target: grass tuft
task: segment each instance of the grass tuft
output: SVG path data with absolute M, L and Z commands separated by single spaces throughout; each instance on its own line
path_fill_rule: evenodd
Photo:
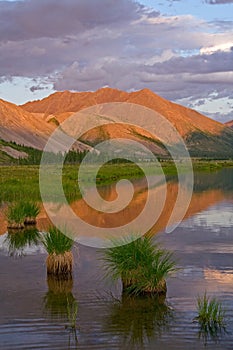
M 8 209 L 6 214 L 8 222 L 8 227 L 11 228 L 23 228 L 25 224 L 26 225 L 31 224 L 36 224 L 36 218 L 40 211 L 39 207 L 36 203 L 28 201 L 17 201 L 19 202 L 14 202 L 9 205 Z
M 25 225 L 36 224 L 36 218 L 40 212 L 40 209 L 37 203 L 31 202 L 23 202 L 23 205 L 25 217 L 24 223 Z
M 136 239 L 132 236 L 129 243 L 129 239 L 120 239 L 114 241 L 114 246 L 106 249 L 104 253 L 103 259 L 105 266 L 107 276 L 111 276 L 115 280 L 121 278 L 123 286 L 123 291 L 124 291 L 130 294 L 160 294 L 166 293 L 166 285 L 165 278 L 177 270 L 176 265 L 173 259 L 172 253 L 160 248 L 157 244 L 153 242 L 152 237 L 141 237 Z
M 70 238 L 60 230 L 57 228 L 53 226 L 51 226 L 48 231 L 49 232 L 45 234 L 43 241 L 43 243 L 48 254 L 55 254 L 59 255 L 60 254 L 65 254 L 63 253 L 68 252 L 72 249 L 74 241 Z
M 47 269 L 47 275 L 59 276 L 65 278 L 71 278 L 72 274 L 73 262 L 73 255 L 71 251 L 74 241 L 61 232 L 58 228 L 54 227 L 50 227 L 48 233 L 44 237 L 42 241 L 45 248 L 49 254 L 46 261 Z
M 6 214 L 8 222 L 8 228 L 23 228 L 24 226 L 24 224 L 25 214 L 23 206 L 21 202 L 15 202 L 17 203 L 13 203 L 9 206 L 7 211 Z
M 198 321 L 200 325 L 217 326 L 223 326 L 224 324 L 225 316 L 225 312 L 222 306 L 222 305 L 217 299 L 208 297 L 206 293 L 205 292 L 204 296 L 200 297 L 197 298 L 197 306 L 198 316 L 194 319 Z

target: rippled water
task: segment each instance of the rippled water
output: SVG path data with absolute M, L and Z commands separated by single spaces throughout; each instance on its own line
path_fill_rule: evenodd
M 195 189 L 187 217 L 173 233 L 164 233 L 166 212 L 154 229 L 157 239 L 166 247 L 174 251 L 180 268 L 177 274 L 168 280 L 167 302 L 162 304 L 155 300 L 125 300 L 121 295 L 121 284 L 113 285 L 111 281 L 104 280 L 99 254 L 95 249 L 81 246 L 74 250 L 75 260 L 74 279 L 73 284 L 68 282 L 59 285 L 56 281 L 46 280 L 46 272 L 45 263 L 46 255 L 41 246 L 25 246 L 24 251 L 25 256 L 8 255 L 7 235 L 0 236 L 0 298 L 1 302 L 0 315 L 0 348 L 5 350 L 20 349 L 120 349 L 229 349 L 233 349 L 233 170 L 225 170 L 221 172 L 196 176 Z M 200 334 L 197 323 L 193 323 L 193 319 L 196 315 L 196 299 L 198 295 L 203 295 L 205 291 L 221 300 L 226 310 L 227 327 L 226 331 L 214 338 L 206 338 L 204 334 Z M 70 305 L 76 301 L 78 305 L 76 337 L 69 325 L 67 310 L 67 299 Z M 111 195 L 111 186 L 107 190 Z

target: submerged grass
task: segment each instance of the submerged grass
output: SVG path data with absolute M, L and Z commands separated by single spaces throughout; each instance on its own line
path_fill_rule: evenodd
M 120 239 L 114 240 L 113 247 L 105 249 L 103 259 L 107 276 L 111 276 L 115 280 L 121 278 L 123 287 L 123 291 L 129 294 L 134 294 L 138 295 L 143 294 L 166 294 L 166 278 L 177 270 L 175 260 L 174 262 L 172 253 L 161 248 L 154 242 L 152 237 L 147 236 L 138 238 L 138 236 L 132 236 L 127 239 Z

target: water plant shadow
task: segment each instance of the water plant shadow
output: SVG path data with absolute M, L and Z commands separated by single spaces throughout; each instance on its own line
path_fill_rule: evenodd
M 224 336 L 225 335 L 228 333 L 226 328 L 225 326 L 221 326 L 214 324 L 216 325 L 199 325 L 198 338 L 199 340 L 203 342 L 204 346 L 207 346 L 209 342 L 214 343 L 219 343 Z
M 68 344 L 68 350 L 72 345 L 73 342 L 76 346 L 78 342 L 77 330 L 78 328 L 77 323 L 78 305 L 77 301 L 73 295 L 72 291 L 73 287 L 73 281 L 71 278 L 66 280 L 57 278 L 53 276 L 48 276 L 47 280 L 48 290 L 45 296 L 43 302 L 45 315 L 51 319 L 56 320 L 65 324 L 64 328 L 69 333 Z
M 8 248 L 8 252 L 10 256 L 18 257 L 20 256 L 24 256 L 25 254 L 25 248 L 28 247 L 38 246 L 40 243 L 40 233 L 34 225 L 33 226 L 29 226 L 25 229 L 8 229 L 8 233 L 5 239 L 4 243 Z
M 58 279 L 50 275 L 47 279 L 48 290 L 44 298 L 44 309 L 46 312 L 46 314 L 55 319 L 67 319 L 68 315 L 67 309 L 69 304 L 71 306 L 75 299 L 72 293 L 73 285 L 73 280 L 71 279 L 63 280 L 65 279 Z
M 160 337 L 164 331 L 168 331 L 170 322 L 173 317 L 173 311 L 168 305 L 165 300 L 165 296 L 130 296 L 127 294 L 123 294 L 121 301 L 115 301 L 112 306 L 110 315 L 107 319 L 107 326 L 110 331 L 120 331 L 123 337 L 122 342 L 125 348 L 127 344 L 127 349 L 144 349 L 148 343 L 152 341 L 156 337 Z
M 222 306 L 221 302 L 219 302 L 216 298 L 207 296 L 206 291 L 203 296 L 197 298 L 197 315 L 193 321 L 198 323 L 199 327 L 198 338 L 203 341 L 205 346 L 211 341 L 217 343 L 223 336 L 223 335 L 227 333 L 226 328 L 225 311 Z

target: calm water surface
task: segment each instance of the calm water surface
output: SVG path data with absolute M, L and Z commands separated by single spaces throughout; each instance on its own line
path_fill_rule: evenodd
M 171 181 L 168 186 L 169 194 L 165 209 L 153 230 L 158 240 L 166 247 L 174 251 L 180 269 L 176 275 L 168 280 L 167 303 L 162 303 L 157 300 L 138 299 L 126 300 L 121 295 L 121 284 L 113 285 L 111 281 L 104 280 L 99 254 L 94 248 L 79 246 L 74 249 L 75 263 L 73 283 L 67 282 L 60 284 L 56 281 L 46 279 L 46 269 L 45 264 L 46 254 L 41 246 L 37 244 L 37 233 L 31 233 L 31 245 L 23 246 L 7 234 L 0 235 L 0 262 L 1 266 L 0 279 L 0 348 L 5 350 L 20 349 L 109 349 L 229 349 L 233 349 L 233 170 L 226 169 L 217 173 L 196 175 L 194 193 L 186 218 L 175 231 L 169 234 L 163 231 L 175 198 L 177 184 Z M 226 310 L 227 323 L 226 332 L 213 338 L 200 334 L 198 324 L 191 322 L 196 315 L 196 299 L 198 295 L 203 295 L 205 291 L 221 300 Z M 125 216 L 131 216 L 144 201 L 144 184 L 141 180 L 134 183 L 138 193 Z M 76 338 L 70 327 L 67 312 L 67 302 L 71 305 L 76 301 L 78 306 Z M 83 202 L 73 203 L 73 208 L 80 212 L 82 217 L 87 218 L 90 214 L 83 206 Z M 114 197 L 114 185 L 101 189 L 106 198 Z M 39 222 L 39 227 L 47 220 L 42 212 Z M 4 227 L 3 215 L 0 215 L 0 225 Z M 99 223 L 106 219 L 101 217 Z

